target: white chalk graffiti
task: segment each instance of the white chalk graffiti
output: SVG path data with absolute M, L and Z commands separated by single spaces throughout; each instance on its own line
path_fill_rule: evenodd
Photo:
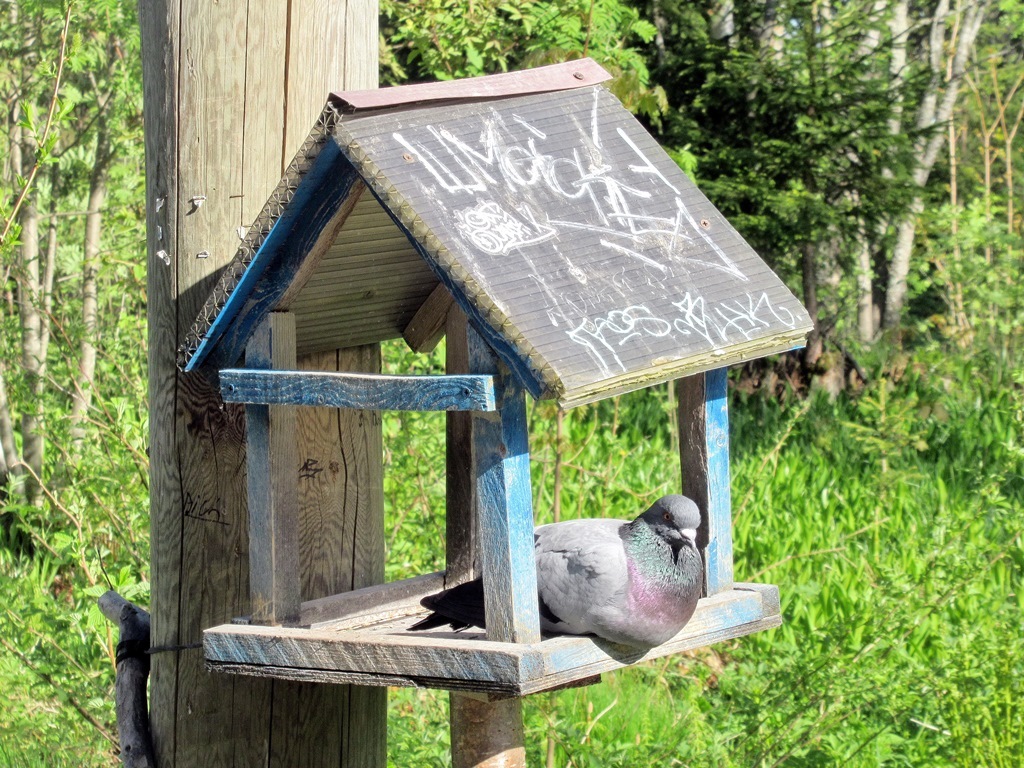
M 493 255 L 507 254 L 514 248 L 539 243 L 556 236 L 556 231 L 550 227 L 539 225 L 534 220 L 526 221 L 503 208 L 492 200 L 485 200 L 472 207 L 456 211 L 456 228 L 475 246 L 486 253 Z
M 682 300 L 672 303 L 681 313 L 673 322 L 674 328 L 685 336 L 695 332 L 713 345 L 723 344 L 735 340 L 740 336 L 747 341 L 772 325 L 774 321 L 789 329 L 796 327 L 796 316 L 785 306 L 774 307 L 765 291 L 756 297 L 750 293 L 721 301 L 709 308 L 702 297 L 686 292 Z
M 757 295 L 751 293 L 717 302 L 709 306 L 704 297 L 686 292 L 681 300 L 671 304 L 679 313 L 673 318 L 657 318 L 646 306 L 632 306 L 622 310 L 615 310 L 596 320 L 586 320 L 566 333 L 570 339 L 588 350 L 605 376 L 612 373 L 614 368 L 624 372 L 627 368 L 620 356 L 620 349 L 629 342 L 646 337 L 662 338 L 669 335 L 674 331 L 683 336 L 699 335 L 714 349 L 741 340 L 750 340 L 777 322 L 790 330 L 796 326 L 798 320 L 786 306 L 774 306 L 765 291 Z
M 680 189 L 621 126 L 605 138 L 600 135 L 599 97 L 596 89 L 589 127 L 578 126 L 579 147 L 566 147 L 564 130 L 552 136 L 518 114 L 504 116 L 495 109 L 481 120 L 479 137 L 473 142 L 442 126 L 425 126 L 415 134 L 396 131 L 391 136 L 408 154 L 416 158 L 439 189 L 451 196 L 478 199 L 485 193 L 488 200 L 469 209 L 453 209 L 457 229 L 470 245 L 492 255 L 504 254 L 581 230 L 600 232 L 599 246 L 647 267 L 667 274 L 673 265 L 686 270 L 707 266 L 745 282 L 747 278 L 682 202 Z M 541 190 L 574 206 L 535 207 L 528 227 L 521 207 L 513 210 L 499 198 L 526 201 L 525 190 Z M 636 160 L 618 171 L 603 159 L 615 142 Z M 673 202 L 674 212 L 666 216 L 664 204 L 659 202 L 660 216 L 647 213 L 651 200 L 667 198 Z M 694 254 L 694 245 L 703 246 Z
M 632 306 L 622 310 L 616 310 L 594 321 L 586 320 L 575 328 L 567 332 L 569 338 L 587 348 L 592 354 L 605 375 L 611 374 L 611 364 L 623 371 L 628 370 L 619 357 L 617 349 L 633 339 L 643 336 L 662 337 L 668 335 L 672 329 L 671 323 L 653 316 L 648 308 L 643 306 Z

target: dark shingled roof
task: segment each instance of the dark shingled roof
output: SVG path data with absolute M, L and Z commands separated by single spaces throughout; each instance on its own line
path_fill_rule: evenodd
M 300 352 L 394 338 L 440 281 L 535 397 L 554 397 L 567 407 L 659 382 L 800 346 L 812 324 L 801 304 L 645 130 L 599 82 L 606 75 L 586 60 L 521 74 L 480 79 L 333 96 L 315 130 L 215 290 L 181 354 L 184 367 L 233 364 L 258 317 L 285 306 L 296 312 Z M 315 242 L 331 237 L 325 256 Z

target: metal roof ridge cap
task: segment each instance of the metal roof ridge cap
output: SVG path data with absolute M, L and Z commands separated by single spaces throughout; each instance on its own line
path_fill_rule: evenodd
M 379 89 L 332 92 L 329 97 L 341 108 L 353 111 L 405 106 L 432 101 L 471 100 L 559 91 L 595 85 L 611 79 L 612 75 L 589 57 L 576 60 L 519 71 L 447 81 L 388 87 Z

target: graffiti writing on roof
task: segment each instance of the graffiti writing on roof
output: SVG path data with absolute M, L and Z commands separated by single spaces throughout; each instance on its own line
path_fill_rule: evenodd
M 686 292 L 681 300 L 671 303 L 676 312 L 664 317 L 657 316 L 647 306 L 637 305 L 612 311 L 596 319 L 587 319 L 567 332 L 568 337 L 577 344 L 586 348 L 605 376 L 628 369 L 620 357 L 620 351 L 628 342 L 649 338 L 665 337 L 675 332 L 683 336 L 698 335 L 714 348 L 751 338 L 758 332 L 779 324 L 788 329 L 796 328 L 797 318 L 784 306 L 774 306 L 765 291 L 757 295 L 749 293 L 722 301 L 710 303 L 702 296 Z
M 596 240 L 595 245 L 644 269 L 669 274 L 673 265 L 711 268 L 744 282 L 748 279 L 708 230 L 710 222 L 696 219 L 685 203 L 681 191 L 621 126 L 603 132 L 598 116 L 599 90 L 595 88 L 590 127 L 577 126 L 568 144 L 565 129 L 551 135 L 521 116 L 493 110 L 481 119 L 479 136 L 471 141 L 442 125 L 425 125 L 414 134 L 395 130 L 391 136 L 409 155 L 420 162 L 438 190 L 451 198 L 456 229 L 471 246 L 491 255 L 500 255 L 564 237 L 571 240 L 589 232 Z M 530 205 L 528 192 L 541 192 L 543 202 Z M 656 197 L 660 213 L 654 216 L 645 210 Z M 672 200 L 671 210 L 667 215 L 661 202 L 666 196 Z M 609 157 L 628 158 L 612 166 Z

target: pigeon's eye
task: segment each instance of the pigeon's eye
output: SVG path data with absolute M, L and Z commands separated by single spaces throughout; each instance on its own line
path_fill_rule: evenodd
M 671 518 L 671 513 L 667 511 L 666 510 L 663 514 L 663 520 L 667 522 L 671 522 L 672 516 Z

